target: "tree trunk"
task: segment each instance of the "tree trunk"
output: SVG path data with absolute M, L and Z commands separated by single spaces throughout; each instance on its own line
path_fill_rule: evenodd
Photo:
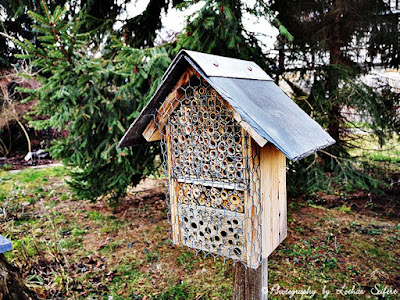
M 329 95 L 331 103 L 332 102 L 330 111 L 328 112 L 330 117 L 330 123 L 328 129 L 328 133 L 337 141 L 337 145 L 341 144 L 340 143 L 340 127 L 341 119 L 340 108 L 337 100 L 339 85 L 339 76 L 338 72 L 337 67 L 340 63 L 341 51 L 340 47 L 341 45 L 340 22 L 342 14 L 342 4 L 341 0 L 334 0 L 332 6 L 332 14 L 333 22 L 332 29 L 329 40 L 330 54 L 330 67 L 328 77 Z
M 19 300 L 34 299 L 38 299 L 36 293 L 30 290 L 25 284 L 20 274 L 19 269 L 12 265 L 8 263 L 4 255 L 5 254 L 0 254 L 0 300 Z

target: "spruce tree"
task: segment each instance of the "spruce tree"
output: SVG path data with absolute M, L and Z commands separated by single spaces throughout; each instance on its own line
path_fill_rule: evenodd
M 80 31 L 80 22 L 78 18 L 70 22 L 65 16 L 66 8 L 56 7 L 54 13 L 50 11 L 43 0 L 44 15 L 32 11 L 28 12 L 35 22 L 35 29 L 40 32 L 38 39 L 40 43 L 35 45 L 28 40 L 22 42 L 16 39 L 11 39 L 28 53 L 17 57 L 21 59 L 32 59 L 32 64 L 40 71 L 35 77 L 41 84 L 40 89 L 23 91 L 30 93 L 28 101 L 36 101 L 34 114 L 41 119 L 32 122 L 35 128 L 42 129 L 50 127 L 66 133 L 63 138 L 58 139 L 51 148 L 53 158 L 60 159 L 72 170 L 70 184 L 78 196 L 94 200 L 100 196 L 110 196 L 110 201 L 117 201 L 126 191 L 126 187 L 130 184 L 136 185 L 142 177 L 154 171 L 154 156 L 158 153 L 157 146 L 149 145 L 121 149 L 116 146 L 129 125 L 145 105 L 171 60 L 165 50 L 153 48 L 139 49 L 130 47 L 117 39 L 113 39 L 112 47 L 115 54 L 109 58 L 95 58 L 91 34 Z
M 345 189 L 360 188 L 369 189 L 377 187 L 376 172 L 367 162 L 351 158 L 348 151 L 355 145 L 353 138 L 357 137 L 349 131 L 349 126 L 359 126 L 345 113 L 348 108 L 354 109 L 359 113 L 362 120 L 367 120 L 371 128 L 382 144 L 395 132 L 400 131 L 400 119 L 396 111 L 399 104 L 399 98 L 395 91 L 386 85 L 369 86 L 362 81 L 362 76 L 368 73 L 372 68 L 399 67 L 400 49 L 399 14 L 390 9 L 390 1 L 369 0 L 299 1 L 271 0 L 269 4 L 271 9 L 294 37 L 292 43 L 281 39 L 285 51 L 280 51 L 280 65 L 279 72 L 291 87 L 296 101 L 305 110 L 324 126 L 337 143 L 327 151 L 292 166 L 296 171 L 291 186 L 317 188 Z M 297 82 L 287 80 L 289 74 L 300 74 Z

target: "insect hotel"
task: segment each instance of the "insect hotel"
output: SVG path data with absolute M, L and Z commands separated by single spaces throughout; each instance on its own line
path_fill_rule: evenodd
M 130 146 L 151 141 L 161 141 L 163 161 L 165 166 L 168 190 L 169 220 L 171 224 L 171 239 L 175 245 L 183 245 L 214 256 L 218 255 L 242 262 L 245 266 L 256 269 L 285 238 L 287 233 L 286 162 L 286 158 L 296 161 L 334 143 L 333 139 L 286 95 L 259 66 L 252 62 L 183 50 L 176 57 L 164 75 L 161 83 L 148 104 L 136 119 L 120 142 L 120 147 Z

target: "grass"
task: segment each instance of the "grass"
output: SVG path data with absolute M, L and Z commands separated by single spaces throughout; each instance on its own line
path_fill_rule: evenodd
M 370 162 L 376 162 L 384 165 L 387 167 L 389 167 L 395 171 L 400 171 L 399 162 L 400 164 L 400 138 L 398 134 L 394 134 L 392 138 L 387 141 L 384 145 L 380 146 L 378 139 L 375 135 L 368 134 L 356 135 L 348 136 L 354 140 L 350 143 L 356 147 L 351 150 L 350 154 L 354 157 L 359 157 Z
M 154 200 L 154 195 L 160 195 L 160 180 L 147 180 L 138 190 L 146 191 L 124 199 L 120 207 L 110 208 L 107 202 L 91 202 L 74 198 L 70 193 L 64 181 L 68 171 L 61 167 L 40 169 L 28 169 L 15 173 L 0 170 L 0 204 L 4 210 L 1 215 L 1 233 L 13 241 L 13 250 L 5 254 L 8 260 L 21 268 L 28 285 L 44 298 L 60 297 L 82 299 L 106 299 L 109 295 L 116 299 L 216 299 L 232 299 L 232 261 L 224 262 L 222 258 L 205 258 L 188 249 L 173 246 L 168 239 L 168 226 L 165 201 L 162 196 Z M 324 287 L 332 293 L 326 299 L 337 299 L 336 290 L 353 287 L 367 291 L 368 295 L 375 286 L 400 290 L 400 248 L 400 225 L 398 220 L 371 212 L 373 204 L 360 211 L 348 203 L 332 208 L 313 203 L 306 204 L 301 200 L 289 199 L 288 237 L 269 257 L 269 288 L 279 286 L 289 290 L 311 288 L 317 290 L 317 297 L 322 298 L 321 292 Z M 269 299 L 283 299 L 287 297 L 271 294 Z M 345 299 L 361 299 L 356 295 L 347 295 Z M 396 299 L 389 295 L 384 299 Z

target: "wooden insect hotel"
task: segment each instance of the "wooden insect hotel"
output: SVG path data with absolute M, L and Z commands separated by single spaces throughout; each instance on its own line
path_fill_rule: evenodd
M 168 190 L 169 220 L 171 224 L 171 237 L 174 244 L 187 246 L 214 256 L 219 255 L 239 261 L 250 268 L 257 268 L 282 241 L 287 234 L 286 165 L 286 159 L 297 160 L 334 143 L 333 139 L 286 95 L 259 66 L 252 62 L 183 50 L 177 56 L 163 77 L 161 83 L 150 101 L 126 133 L 118 146 L 123 147 L 146 142 L 161 140 L 163 159 L 165 166 Z

